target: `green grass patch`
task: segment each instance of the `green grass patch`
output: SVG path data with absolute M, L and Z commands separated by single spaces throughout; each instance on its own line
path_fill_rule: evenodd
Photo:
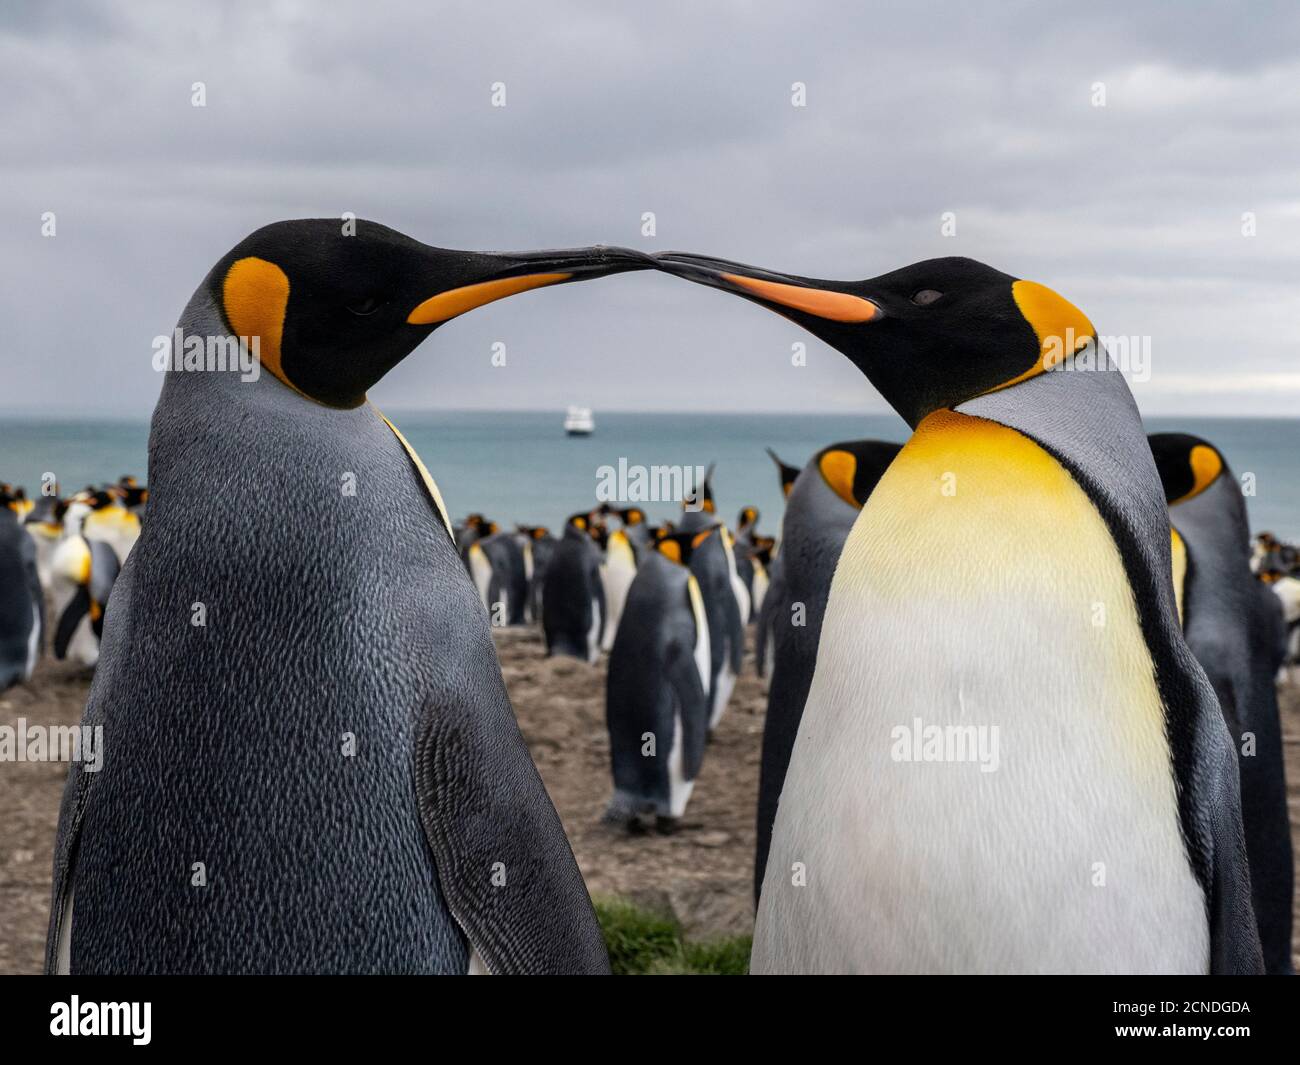
M 680 924 L 670 916 L 647 909 L 620 898 L 604 897 L 595 900 L 596 912 L 603 931 L 614 975 L 746 975 L 752 941 L 749 936 L 712 939 L 700 942 L 688 941 L 683 937 Z

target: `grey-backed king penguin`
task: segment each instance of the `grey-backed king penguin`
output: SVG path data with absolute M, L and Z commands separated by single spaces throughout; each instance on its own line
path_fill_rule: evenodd
M 37 570 L 37 551 L 35 542 L 25 529 L 19 515 L 19 495 L 6 485 L 0 487 L 0 691 L 31 678 L 43 646 L 45 609 L 44 596 Z
M 592 663 L 598 661 L 605 624 L 606 605 L 601 572 L 601 550 L 593 539 L 590 515 L 579 513 L 570 516 L 546 568 L 542 601 L 542 622 L 548 655 L 567 655 Z
M 765 616 L 771 619 L 773 662 L 764 728 L 758 797 L 754 887 L 756 900 L 760 894 L 777 806 L 815 666 L 819 639 L 833 575 L 844 544 L 865 501 L 901 447 L 896 443 L 866 439 L 833 444 L 819 451 L 792 483 L 782 524 L 781 581 L 769 594 L 776 596 Z
M 1281 612 L 1277 597 L 1251 573 L 1249 524 L 1241 488 L 1220 451 L 1206 440 L 1183 433 L 1151 434 L 1149 441 L 1165 491 L 1172 523 L 1173 575 L 1186 641 L 1208 676 L 1237 749 L 1243 825 L 1250 866 L 1253 902 L 1267 973 L 1290 974 L 1293 888 L 1294 875 L 1281 730 L 1274 677 L 1281 662 L 1279 639 Z
M 614 790 L 604 818 L 634 826 L 642 815 L 653 814 L 661 829 L 671 829 L 683 815 L 701 765 L 709 726 L 710 635 L 701 588 L 689 567 L 695 539 L 708 533 L 690 533 L 665 536 L 646 548 L 630 588 L 609 659 L 606 694 L 606 712 Z
M 489 301 L 540 286 L 599 276 L 638 266 L 635 253 L 601 249 L 491 255 L 433 248 L 370 221 L 345 236 L 335 219 L 275 223 L 253 233 L 217 262 L 179 319 L 186 337 L 259 339 L 261 375 L 168 369 L 149 436 L 149 517 L 115 587 L 85 722 L 103 726 L 106 760 L 96 774 L 70 770 L 57 839 L 47 966 L 71 972 L 468 972 L 607 972 L 608 958 L 581 875 L 516 724 L 483 610 L 455 548 L 445 507 L 424 465 L 365 392 L 442 323 Z M 251 499 L 275 499 L 276 508 L 248 507 Z
M 659 256 L 662 269 L 758 302 L 796 321 L 852 359 L 915 431 L 864 505 L 841 554 L 828 600 L 813 678 L 779 803 L 755 930 L 751 971 L 1088 972 L 1258 973 L 1262 966 L 1241 823 L 1235 752 L 1209 682 L 1183 639 L 1174 604 L 1166 503 L 1135 404 L 1083 313 L 1053 291 L 965 258 L 929 260 L 862 282 L 819 281 L 695 255 Z

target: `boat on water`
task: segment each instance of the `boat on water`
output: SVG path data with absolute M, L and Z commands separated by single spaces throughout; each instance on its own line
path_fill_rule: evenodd
M 566 434 L 572 436 L 584 436 L 591 435 L 594 431 L 594 419 L 590 408 L 569 405 L 564 423 Z

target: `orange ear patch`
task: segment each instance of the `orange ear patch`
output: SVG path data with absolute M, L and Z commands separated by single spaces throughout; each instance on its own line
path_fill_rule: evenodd
M 245 257 L 232 264 L 223 282 L 222 297 L 226 318 L 235 334 L 242 338 L 258 338 L 259 363 L 288 385 L 281 368 L 281 341 L 290 288 L 289 279 L 282 269 L 273 263 L 257 257 Z
M 1216 450 L 1203 444 L 1197 444 L 1190 451 L 1188 461 L 1193 477 L 1193 486 L 1189 491 L 1170 503 L 1171 506 L 1197 496 L 1212 484 L 1223 470 L 1223 461 Z
M 1039 357 L 1030 369 L 997 387 L 1004 388 L 1016 384 L 1056 366 L 1077 353 L 1095 334 L 1093 325 L 1080 309 L 1049 288 L 1033 281 L 1017 280 L 1012 287 L 1013 298 L 1022 315 L 1033 329 L 1040 345 Z
M 660 552 L 666 557 L 675 562 L 681 563 L 681 551 L 680 546 L 676 541 L 670 540 L 660 540 L 655 545 Z
M 862 504 L 854 497 L 853 486 L 856 475 L 856 459 L 850 452 L 839 450 L 832 450 L 823 455 L 819 463 L 819 469 L 828 486 L 846 503 L 856 509 L 861 509 Z
M 832 321 L 855 323 L 870 321 L 878 315 L 879 309 L 869 300 L 846 293 L 750 278 L 741 275 L 724 273 L 720 276 L 729 282 L 770 302 Z

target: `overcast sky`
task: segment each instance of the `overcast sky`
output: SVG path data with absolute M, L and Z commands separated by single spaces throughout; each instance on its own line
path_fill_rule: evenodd
M 1150 337 L 1151 376 L 1134 390 L 1148 413 L 1296 414 L 1300 392 L 1300 4 L 1010 3 L 543 3 L 6 3 L 0 9 L 0 316 L 0 409 L 147 415 L 161 383 L 150 367 L 152 337 L 170 331 L 190 294 L 214 262 L 250 230 L 275 219 L 357 213 L 443 247 L 506 249 L 604 243 L 700 251 L 814 276 L 864 278 L 933 255 L 965 254 L 1056 288 L 1083 308 L 1103 334 Z M 884 403 L 843 357 L 758 307 L 666 277 L 638 274 L 518 296 L 447 324 L 371 393 L 383 407 L 524 407 L 881 411 Z M 789 365 L 793 342 L 808 343 L 808 366 Z M 495 341 L 506 343 L 506 367 L 490 365 Z M 43 213 L 56 214 L 57 237 L 42 236 Z M 192 107 L 192 84 L 202 81 L 207 106 Z M 806 107 L 792 105 L 793 83 L 806 85 Z M 493 83 L 504 83 L 506 107 L 493 107 Z M 656 236 L 642 236 L 644 213 L 654 212 Z M 955 214 L 956 235 L 941 234 L 945 211 Z M 1256 236 L 1243 236 L 1244 213 L 1253 212 Z

